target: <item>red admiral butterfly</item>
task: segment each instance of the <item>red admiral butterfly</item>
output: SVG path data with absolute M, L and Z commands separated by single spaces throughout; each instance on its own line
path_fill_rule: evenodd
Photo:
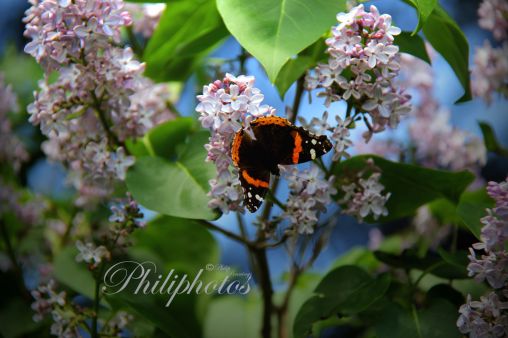
M 255 139 L 242 129 L 236 133 L 231 146 L 231 154 L 234 165 L 239 168 L 239 178 L 244 191 L 244 204 L 250 212 L 255 212 L 261 204 L 269 188 L 270 174 L 279 175 L 278 165 L 289 165 L 307 162 L 325 154 L 333 147 L 326 136 L 318 136 L 301 127 L 297 127 L 284 118 L 274 116 L 258 117 L 250 123 Z

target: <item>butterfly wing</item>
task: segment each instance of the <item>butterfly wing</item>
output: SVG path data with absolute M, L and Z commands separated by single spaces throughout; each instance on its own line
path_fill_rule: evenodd
M 269 170 L 263 169 L 252 169 L 254 168 L 246 169 L 242 168 L 239 172 L 239 176 L 242 187 L 244 191 L 244 204 L 250 212 L 255 212 L 259 207 L 262 203 L 267 192 L 269 188 L 270 174 Z
M 332 144 L 326 136 L 322 135 L 316 135 L 301 127 L 295 127 L 290 133 L 293 140 L 293 144 L 291 152 L 291 158 L 289 159 L 285 158 L 280 164 L 295 164 L 307 162 L 315 159 L 329 152 L 332 148 Z

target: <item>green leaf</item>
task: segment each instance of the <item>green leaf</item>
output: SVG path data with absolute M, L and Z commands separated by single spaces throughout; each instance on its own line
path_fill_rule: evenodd
M 428 18 L 426 23 L 423 27 L 423 31 L 427 39 L 438 53 L 443 56 L 455 73 L 465 91 L 462 97 L 456 103 L 468 101 L 472 99 L 470 85 L 470 76 L 468 68 L 469 60 L 469 46 L 465 35 L 457 24 L 446 12 L 442 7 L 438 5 Z
M 132 140 L 131 139 L 127 140 L 126 145 L 130 153 L 137 157 L 146 156 L 158 156 L 169 159 L 173 159 L 176 155 L 176 150 L 177 146 L 185 141 L 188 135 L 193 132 L 194 124 L 194 120 L 188 116 L 184 118 L 178 118 L 163 123 L 151 129 L 144 137 Z
M 163 158 L 171 158 L 175 156 L 177 146 L 185 141 L 192 129 L 195 121 L 189 117 L 185 118 L 179 118 L 161 124 L 151 129 L 145 137 L 146 138 L 145 143 L 154 154 Z
M 24 301 L 20 298 L 16 298 L 2 304 L 0 311 L 0 334 L 1 337 L 9 338 L 34 336 L 38 336 L 27 334 L 34 331 L 41 326 L 41 323 L 36 323 L 32 318 L 35 312 L 30 308 L 30 304 Z
M 267 73 L 270 80 L 274 82 L 280 70 L 287 61 L 315 41 L 336 22 L 336 14 L 346 9 L 345 0 L 316 0 L 311 3 L 299 0 L 217 0 L 218 9 L 228 29 L 245 49 L 260 61 Z
M 87 267 L 87 263 L 77 263 L 76 258 L 78 251 L 75 247 L 66 247 L 57 255 L 54 261 L 54 273 L 57 280 L 66 285 L 75 291 L 92 299 L 94 298 L 95 281 Z
M 384 309 L 379 312 L 379 316 L 376 321 L 375 330 L 377 338 L 405 338 L 409 337 L 428 338 L 459 338 L 461 335 L 456 326 L 457 314 L 457 309 L 449 302 L 443 299 L 433 300 L 428 308 L 417 310 L 414 307 L 412 311 L 403 308 L 399 305 L 394 303 L 387 303 Z
M 316 63 L 311 57 L 303 56 L 291 59 L 283 66 L 276 79 L 274 83 L 278 91 L 278 92 L 282 99 L 291 85 L 296 81 L 309 69 Z
M 407 0 L 416 8 L 418 16 L 418 23 L 413 32 L 412 35 L 415 35 L 424 25 L 430 15 L 438 4 L 438 0 Z
M 26 106 L 33 101 L 33 91 L 37 89 L 38 80 L 43 77 L 43 70 L 33 57 L 22 52 L 20 53 L 14 45 L 11 45 L 6 48 L 5 52 L 0 61 L 0 68 L 4 76 L 5 83 L 12 85 L 13 89 L 17 94 L 19 102 L 18 102 L 21 110 L 25 109 Z
M 126 182 L 129 189 L 137 201 L 149 209 L 168 215 L 179 217 L 197 219 L 214 219 L 215 215 L 208 207 L 207 187 L 200 185 L 194 176 L 184 164 L 180 162 L 170 162 L 158 157 L 142 157 L 137 160 L 135 165 L 129 169 Z
M 201 225 L 198 221 L 167 216 L 163 216 L 149 222 L 144 230 L 136 232 L 132 235 L 136 245 L 131 249 L 139 252 L 138 249 L 148 250 L 162 262 L 163 262 L 165 270 L 173 268 L 193 274 L 202 269 L 209 263 L 216 264 L 219 260 L 219 248 L 214 238 L 206 228 Z
M 480 219 L 487 215 L 486 209 L 494 207 L 494 200 L 487 194 L 485 189 L 484 188 L 471 192 L 465 192 L 461 198 L 457 208 L 457 214 L 469 230 L 480 240 L 480 236 L 482 225 Z
M 258 338 L 261 330 L 261 315 L 262 311 L 261 296 L 252 291 L 247 297 L 229 296 L 217 298 L 210 303 L 204 326 L 205 336 L 207 338 L 242 337 L 243 338 Z
M 291 58 L 281 69 L 274 83 L 282 99 L 290 86 L 301 77 L 305 75 L 306 71 L 315 66 L 321 61 L 327 60 L 326 45 L 323 37 L 304 50 L 295 58 Z
M 385 191 L 392 193 L 386 204 L 389 212 L 388 216 L 382 217 L 378 221 L 384 222 L 400 218 L 411 215 L 419 207 L 431 201 L 441 198 L 445 198 L 454 203 L 458 202 L 462 193 L 474 179 L 474 175 L 468 171 L 454 172 L 431 169 L 413 165 L 389 161 L 380 157 L 373 155 L 355 156 L 342 162 L 335 168 L 334 173 L 338 179 L 338 184 L 340 184 L 340 178 L 346 175 L 354 175 L 359 171 L 365 168 L 367 159 L 371 158 L 382 171 L 380 182 L 385 186 Z M 371 218 L 366 221 L 373 221 Z
M 468 278 L 466 269 L 462 263 L 465 261 L 466 256 L 465 252 L 459 252 L 453 255 L 445 252 L 442 254 L 448 259 L 443 259 L 437 255 L 429 252 L 423 257 L 418 256 L 415 252 L 409 251 L 405 251 L 400 254 L 392 254 L 380 251 L 373 252 L 377 259 L 386 264 L 398 268 L 409 269 L 415 269 L 428 272 L 436 276 L 448 279 L 461 279 Z
M 328 273 L 318 285 L 315 290 L 316 295 L 308 299 L 301 307 L 295 319 L 293 329 L 293 333 L 295 337 L 307 337 L 312 330 L 313 323 L 327 318 L 337 313 L 348 315 L 356 314 L 367 309 L 382 298 L 388 289 L 391 281 L 389 274 L 380 275 L 377 279 L 373 279 L 370 275 L 360 268 L 353 266 L 341 266 Z
M 479 124 L 483 137 L 485 145 L 488 151 L 493 152 L 499 155 L 504 156 L 508 156 L 508 150 L 503 147 L 498 141 L 494 131 L 492 127 L 488 123 L 479 121 Z
M 466 251 L 462 251 L 462 250 L 452 253 L 448 252 L 442 248 L 438 248 L 438 253 L 445 262 L 451 266 L 453 266 L 458 272 L 463 271 L 464 275 L 465 274 L 467 273 L 467 266 L 470 262 L 468 258 L 467 259 L 468 252 Z
M 210 163 L 205 162 L 206 152 L 203 145 L 207 142 L 209 135 L 207 131 L 195 133 L 188 137 L 187 141 L 178 145 L 176 149 L 176 161 L 169 161 L 159 157 L 139 157 L 133 167 L 129 168 L 126 180 L 127 186 L 135 198 L 144 206 L 160 213 L 177 217 L 196 219 L 214 219 L 218 217 L 208 206 L 209 199 L 207 195 L 209 188 L 208 181 L 215 176 L 215 167 Z
M 187 78 L 206 55 L 227 37 L 228 33 L 216 9 L 215 0 L 203 0 L 201 1 L 172 1 L 163 14 L 157 27 L 147 46 L 143 56 L 147 64 L 145 74 L 158 81 L 177 80 L 183 80 Z
M 407 53 L 419 58 L 424 61 L 430 64 L 431 62 L 426 49 L 424 40 L 418 35 L 413 35 L 409 32 L 403 32 L 395 37 L 394 44 L 399 46 L 400 52 Z

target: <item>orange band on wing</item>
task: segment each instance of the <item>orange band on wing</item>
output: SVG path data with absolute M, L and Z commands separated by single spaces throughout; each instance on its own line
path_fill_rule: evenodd
M 238 167 L 239 165 L 239 151 L 242 139 L 242 132 L 240 129 L 240 131 L 236 133 L 232 143 L 232 147 L 231 154 L 233 162 L 234 165 Z
M 269 184 L 269 182 L 264 181 L 251 177 L 246 170 L 243 170 L 242 173 L 242 177 L 251 185 L 258 187 L 268 188 Z
M 302 145 L 301 147 L 302 142 L 302 138 L 301 137 L 297 131 L 294 131 L 291 133 L 294 138 L 294 145 L 292 157 L 292 160 L 294 164 L 297 164 L 299 160 L 299 155 L 303 150 Z
M 252 121 L 251 124 L 252 126 L 256 126 L 273 124 L 281 126 L 289 126 L 292 124 L 286 119 L 281 117 L 275 116 L 263 116 L 265 117 L 260 117 Z

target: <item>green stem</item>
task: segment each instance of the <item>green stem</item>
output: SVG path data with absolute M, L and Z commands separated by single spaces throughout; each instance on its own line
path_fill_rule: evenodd
M 26 300 L 30 300 L 31 297 L 25 286 L 24 281 L 22 269 L 18 263 L 7 229 L 6 225 L 2 219 L 0 219 L 0 228 L 5 244 L 7 253 L 13 267 L 13 270 L 17 280 L 19 290 L 21 294 Z
M 92 319 L 92 338 L 97 338 L 99 337 L 98 330 L 98 318 L 99 314 L 100 294 L 100 277 L 99 275 L 96 279 L 95 285 L 94 302 L 94 315 Z
M 108 122 L 105 114 L 101 106 L 101 102 L 95 93 L 92 89 L 91 94 L 93 101 L 95 110 L 102 126 L 107 136 L 110 146 L 114 147 L 116 145 L 123 145 L 109 127 L 109 123 Z M 127 151 L 126 147 L 124 147 L 126 151 Z
M 274 308 L 272 300 L 273 292 L 273 288 L 271 282 L 269 269 L 268 262 L 265 249 L 254 249 L 253 252 L 256 258 L 259 271 L 259 279 L 258 281 L 262 292 L 263 304 L 263 316 L 261 333 L 263 338 L 271 338 L 272 325 L 271 321 Z
M 442 261 L 440 262 L 438 262 L 430 266 L 422 272 L 420 276 L 417 279 L 412 285 L 413 289 L 416 289 L 419 283 L 426 275 L 434 270 L 439 267 L 446 264 L 446 262 Z
M 199 222 L 203 225 L 211 230 L 219 232 L 228 237 L 245 245 L 249 248 L 255 249 L 255 244 L 243 237 L 227 230 L 213 224 L 209 222 L 204 220 L 200 220 Z
M 412 312 L 413 320 L 414 320 L 417 332 L 419 338 L 422 338 L 422 336 L 420 324 L 419 319 L 416 308 L 413 304 L 412 306 Z
M 246 73 L 246 69 L 245 65 L 247 58 L 248 60 L 249 55 L 246 50 L 242 47 L 241 48 L 241 53 L 238 57 L 238 58 L 240 65 L 240 74 L 242 74 L 242 75 Z
M 245 241 L 251 243 L 248 239 L 248 234 L 246 230 L 244 222 L 242 216 L 239 212 L 236 212 L 237 223 L 240 231 L 241 236 Z M 253 252 L 251 248 L 247 247 L 247 253 L 249 261 L 249 265 L 250 265 L 253 272 L 256 277 L 259 276 L 259 270 L 256 264 L 256 261 Z
M 127 26 L 126 29 L 129 40 L 129 44 L 130 43 L 132 48 L 136 55 L 141 58 L 143 55 L 143 49 L 139 43 L 136 37 L 132 28 L 132 26 Z
M 278 206 L 283 210 L 286 210 L 286 206 L 273 194 L 271 190 L 268 190 L 267 196 L 270 201 L 274 203 Z
M 289 303 L 297 282 L 298 278 L 303 271 L 293 264 L 291 268 L 290 276 L 289 278 L 287 290 L 284 296 L 283 300 L 281 304 L 277 309 L 278 329 L 278 338 L 287 338 L 288 336 L 287 326 L 287 322 Z
M 176 106 L 169 100 L 166 101 L 166 106 L 172 113 L 178 117 L 180 117 L 182 116 L 181 112 L 176 108 Z

